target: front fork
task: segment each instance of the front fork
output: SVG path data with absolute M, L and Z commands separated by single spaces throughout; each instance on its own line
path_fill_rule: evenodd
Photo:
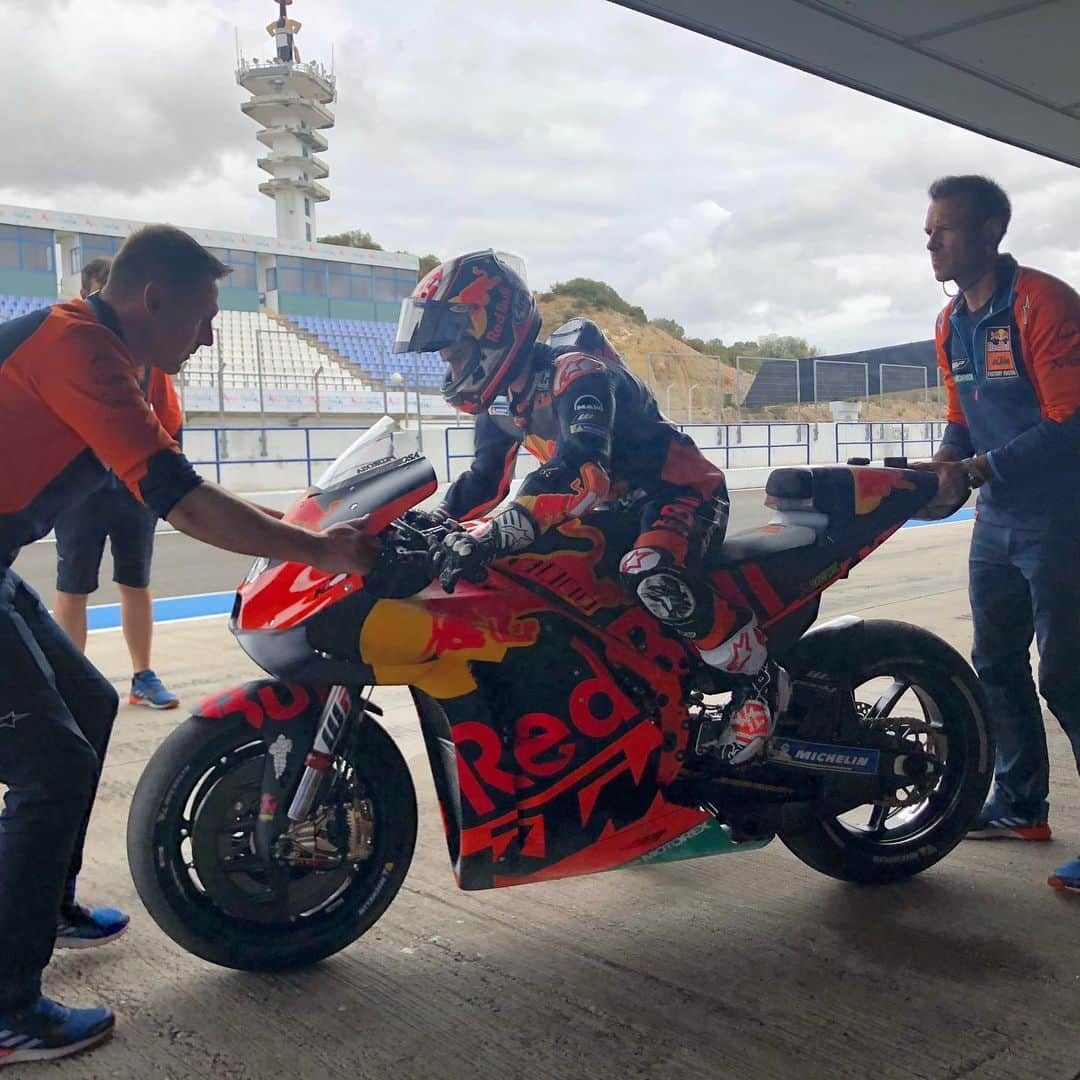
M 368 705 L 366 700 L 358 701 L 355 709 L 353 699 L 346 687 L 338 685 L 331 688 L 319 720 L 312 747 L 306 758 L 306 766 L 287 812 L 287 818 L 296 824 L 307 819 L 320 786 L 334 759 L 334 755 L 349 722 L 364 712 Z

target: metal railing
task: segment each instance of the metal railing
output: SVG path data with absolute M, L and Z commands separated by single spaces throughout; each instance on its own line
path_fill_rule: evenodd
M 718 424 L 676 425 L 679 431 L 689 434 L 701 451 L 723 451 L 723 467 L 726 471 L 732 467 L 732 455 L 765 453 L 765 462 L 735 462 L 735 467 L 744 466 L 772 467 L 779 451 L 794 451 L 801 462 L 786 460 L 775 464 L 811 463 L 810 424 L 753 422 L 742 424 Z M 447 481 L 455 478 L 454 462 L 474 458 L 471 441 L 467 450 L 454 450 L 452 440 L 457 432 L 473 434 L 474 428 L 470 425 L 444 428 Z M 765 442 L 744 442 L 741 436 L 748 430 L 765 429 Z M 791 433 L 794 437 L 788 440 L 774 437 L 774 429 Z M 533 456 L 523 449 L 519 452 L 517 460 L 530 460 Z
M 940 444 L 946 425 L 946 421 L 892 421 L 868 423 L 857 421 L 841 422 L 835 424 L 836 461 L 841 462 L 852 456 L 860 456 L 875 460 L 888 456 L 911 456 L 917 458 L 931 458 Z
M 281 426 L 277 427 L 192 427 L 185 432 L 185 440 L 188 444 L 208 436 L 212 438 L 213 454 L 208 457 L 188 457 L 194 467 L 213 467 L 215 482 L 222 484 L 222 468 L 231 466 L 286 465 L 305 465 L 306 486 L 312 486 L 315 467 L 333 462 L 341 451 L 367 428 L 361 427 L 328 427 L 302 428 Z M 304 454 L 290 457 L 272 456 L 268 453 L 267 434 L 283 431 L 291 436 L 303 435 Z M 343 440 L 340 449 L 325 456 L 312 453 L 312 437 L 331 432 L 347 432 L 349 437 Z M 242 436 L 255 438 L 259 451 L 257 456 L 234 457 L 229 452 L 229 441 Z

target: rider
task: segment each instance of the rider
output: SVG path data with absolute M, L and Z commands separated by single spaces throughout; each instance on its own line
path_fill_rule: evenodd
M 491 560 L 528 548 L 537 537 L 568 519 L 581 516 L 612 493 L 643 491 L 641 534 L 619 564 L 625 586 L 653 616 L 691 641 L 707 664 L 737 678 L 737 687 L 722 723 L 703 725 L 696 746 L 736 765 L 760 755 L 775 723 L 784 672 L 767 656 L 766 641 L 752 611 L 731 606 L 708 587 L 701 560 L 710 539 L 724 537 L 729 507 L 724 472 L 707 460 L 693 442 L 662 417 L 652 394 L 604 341 L 605 358 L 574 349 L 560 350 L 535 342 L 542 321 L 525 281 L 490 249 L 453 258 L 430 271 L 403 302 L 394 352 L 438 351 L 448 366 L 441 393 L 456 410 L 475 415 L 475 456 L 470 468 L 452 484 L 436 516 L 466 522 L 498 506 L 508 493 L 518 451 L 522 443 L 542 464 L 523 481 L 515 499 L 482 526 L 448 533 L 435 557 L 440 583 L 451 593 L 459 578 L 479 582 Z

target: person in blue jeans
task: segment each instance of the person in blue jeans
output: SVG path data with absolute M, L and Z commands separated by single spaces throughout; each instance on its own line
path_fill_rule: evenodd
M 973 487 L 980 489 L 969 557 L 969 590 L 974 628 L 973 663 L 987 694 L 997 746 L 994 788 L 968 838 L 1049 841 L 1049 765 L 1045 727 L 1029 659 L 1033 637 L 1039 651 L 1039 691 L 1068 737 L 1080 771 L 1080 298 L 1068 284 L 997 252 L 1012 213 L 1005 191 L 983 176 L 942 177 L 928 189 L 931 201 L 925 228 L 935 277 L 942 283 L 954 281 L 959 291 L 937 318 L 937 356 L 947 394 L 947 429 L 931 467 L 939 473 L 943 501 L 962 501 Z M 1080 856 L 1052 870 L 1048 884 L 1063 891 L 1080 894 Z

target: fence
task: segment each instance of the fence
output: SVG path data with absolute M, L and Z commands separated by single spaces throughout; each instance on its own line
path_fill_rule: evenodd
M 869 364 L 850 361 L 824 361 L 815 359 L 813 363 L 813 400 L 819 404 L 828 403 L 835 420 L 842 421 L 869 415 Z M 843 415 L 850 410 L 854 415 Z M 850 409 L 843 409 L 841 405 L 846 405 Z
M 947 424 L 943 421 L 910 422 L 900 421 L 877 423 L 836 422 L 835 429 L 836 461 L 841 462 L 853 456 L 878 460 L 885 457 L 906 456 L 916 459 L 928 459 L 932 457 L 941 441 Z
M 787 413 L 786 418 L 800 420 L 801 393 L 799 363 L 796 359 L 736 356 L 735 360 L 736 374 L 736 393 L 735 398 L 738 422 L 742 422 L 745 416 L 752 418 L 757 415 L 768 418 Z
M 799 464 L 809 464 L 811 460 L 810 426 L 805 424 L 750 423 L 746 424 L 716 424 L 678 425 L 679 430 L 689 435 L 707 456 L 726 470 L 731 468 Z M 453 480 L 461 470 L 454 463 L 472 460 L 474 454 L 474 428 L 470 426 L 450 426 L 444 430 L 447 481 Z M 518 455 L 517 461 L 535 462 L 533 456 L 523 449 Z
M 217 413 L 222 416 L 227 412 L 293 414 L 358 413 L 432 417 L 455 415 L 453 409 L 437 394 L 422 394 L 416 373 L 390 377 L 389 381 L 374 380 L 359 368 L 353 374 L 296 337 L 292 332 L 258 329 L 248 338 L 234 337 L 227 348 L 220 333 L 211 348 L 198 350 L 176 378 L 183 413 Z M 305 359 L 296 352 L 302 343 Z
M 904 400 L 922 404 L 923 417 L 932 419 L 927 370 L 924 366 L 915 365 L 881 364 L 879 370 L 880 405 L 883 415 L 888 406 L 885 398 L 889 395 L 904 395 Z M 893 397 L 888 404 L 894 404 L 897 399 Z
M 264 490 L 273 487 L 288 489 L 311 486 L 321 466 L 328 465 L 366 429 L 361 427 L 294 428 L 290 427 L 228 428 L 187 428 L 184 435 L 185 453 L 196 468 L 213 467 L 215 482 L 234 489 Z M 256 469 L 264 475 L 254 482 L 239 479 L 241 469 L 246 477 Z M 271 439 L 280 446 L 272 457 L 268 445 Z

